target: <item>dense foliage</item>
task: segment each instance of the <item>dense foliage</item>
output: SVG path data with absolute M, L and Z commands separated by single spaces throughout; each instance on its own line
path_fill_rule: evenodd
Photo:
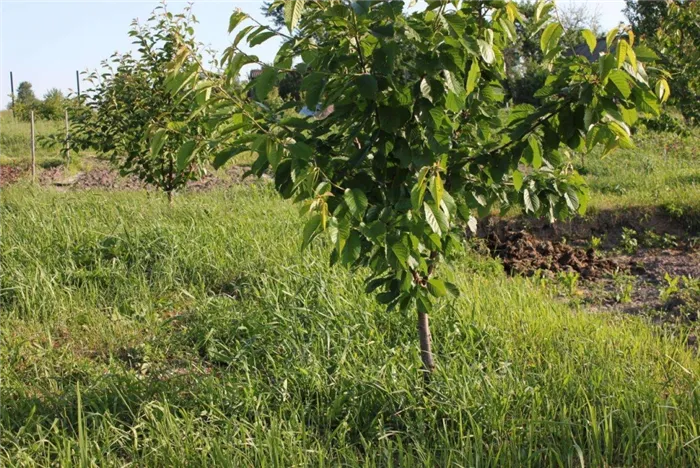
M 653 39 L 664 17 L 667 15 L 668 5 L 667 1 L 651 1 L 625 0 L 625 6 L 624 13 L 637 34 L 647 39 Z
M 535 20 L 545 23 L 540 42 L 543 60 L 551 73 L 537 95 L 544 102 L 538 108 L 522 104 L 504 115 L 504 50 L 515 40 L 520 14 L 515 2 L 432 2 L 422 11 L 406 14 L 404 2 L 308 2 L 288 0 L 284 9 L 289 35 L 260 24 L 242 27 L 223 59 L 228 79 L 237 77 L 242 65 L 259 62 L 258 58 L 237 48 L 244 38 L 251 47 L 280 34 L 285 40 L 274 61 L 251 85 L 258 99 L 264 99 L 280 76 L 292 72 L 306 73 L 302 83 L 304 102 L 292 102 L 273 111 L 255 101 L 221 93 L 204 105 L 219 116 L 211 137 L 224 149 L 215 157 L 217 166 L 243 151 L 258 154 L 250 172 L 258 175 L 272 170 L 279 193 L 302 204 L 302 212 L 309 215 L 303 234 L 304 246 L 326 231 L 335 247 L 330 262 L 370 269 L 366 292 L 378 292 L 377 299 L 391 309 L 418 310 L 422 355 L 427 371 L 433 368 L 427 317 L 435 298 L 458 292 L 443 261 L 461 245 L 461 225 L 476 229 L 476 218 L 496 209 L 518 204 L 534 215 L 561 219 L 585 210 L 588 194 L 584 179 L 572 169 L 571 150 L 586 150 L 603 143 L 606 152 L 618 147 L 631 147 L 630 128 L 639 113 L 659 114 L 659 100 L 645 72 L 645 54 L 635 54 L 633 39 L 614 28 L 607 36 L 608 45 L 617 44 L 615 53 L 603 55 L 596 64 L 580 56 L 564 56 L 559 40 L 565 31 L 560 24 L 547 18 L 554 5 L 544 0 L 535 5 Z M 217 82 L 201 79 L 202 71 L 172 74 L 171 80 L 187 84 L 192 93 Z M 289 117 L 286 110 L 304 107 L 320 111 L 312 118 Z M 239 10 L 231 16 L 230 31 L 250 18 Z M 593 48 L 597 39 L 592 32 L 584 31 L 582 38 Z M 662 80 L 655 84 L 659 95 L 667 96 L 668 85 Z M 230 115 L 220 117 L 227 105 Z
M 676 106 L 690 123 L 696 122 L 700 117 L 700 50 L 697 45 L 700 34 L 700 4 L 695 0 L 673 0 L 660 2 L 627 0 L 626 14 L 636 34 L 647 39 L 648 44 L 659 57 L 664 69 L 670 74 L 671 99 L 670 103 Z
M 45 93 L 42 100 L 37 98 L 30 82 L 24 81 L 19 84 L 14 104 L 9 103 L 7 107 L 12 110 L 16 119 L 23 121 L 29 121 L 33 110 L 36 119 L 49 120 L 58 120 L 63 119 L 65 110 L 70 105 L 70 101 L 58 88 L 53 88 Z
M 662 59 L 663 66 L 671 75 L 670 85 L 673 102 L 686 118 L 697 123 L 700 119 L 700 48 L 697 44 L 700 40 L 700 2 L 694 1 L 685 2 L 670 2 L 665 15 L 655 36 L 654 45 Z
M 174 15 L 160 6 L 144 26 L 134 22 L 129 33 L 137 47 L 138 54 L 113 55 L 110 60 L 103 62 L 103 70 L 87 76 L 93 86 L 84 93 L 85 106 L 74 107 L 72 118 L 74 144 L 81 148 L 95 148 L 99 153 L 109 155 L 120 168 L 123 174 L 134 174 L 144 181 L 163 189 L 172 201 L 172 195 L 190 180 L 199 178 L 205 170 L 202 162 L 208 155 L 207 146 L 200 144 L 205 131 L 197 106 L 205 101 L 209 94 L 182 94 L 177 83 L 165 83 L 168 70 L 175 60 L 179 44 L 186 44 L 189 51 L 196 51 L 178 65 L 183 70 L 191 70 L 199 67 L 200 56 L 192 25 L 196 20 L 187 8 L 184 13 Z

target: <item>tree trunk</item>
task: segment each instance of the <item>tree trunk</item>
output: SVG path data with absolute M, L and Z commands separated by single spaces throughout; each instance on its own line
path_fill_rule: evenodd
M 171 206 L 173 206 L 174 200 L 174 196 L 173 191 L 169 191 L 167 192 L 169 204 Z
M 429 324 L 429 317 L 427 313 L 419 312 L 418 315 L 418 333 L 420 342 L 421 356 L 425 377 L 427 380 L 433 371 L 435 366 L 432 351 L 432 339 Z

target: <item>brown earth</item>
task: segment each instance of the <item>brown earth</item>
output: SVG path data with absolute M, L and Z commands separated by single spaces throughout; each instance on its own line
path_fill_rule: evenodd
M 10 185 L 14 183 L 22 177 L 26 172 L 26 170 L 20 167 L 14 166 L 0 166 L 0 186 Z
M 154 188 L 142 182 L 134 175 L 122 176 L 105 161 L 92 158 L 88 161 L 91 168 L 75 174 L 68 174 L 62 166 L 38 169 L 37 179 L 40 186 L 52 186 L 66 190 L 104 189 L 109 190 L 127 190 L 150 189 Z M 217 173 L 208 173 L 199 180 L 187 182 L 187 190 L 202 191 L 244 183 L 254 183 L 258 178 L 252 177 L 244 179 L 243 175 L 250 168 L 245 166 L 229 166 L 223 174 Z M 29 168 L 17 166 L 0 166 L 0 186 L 10 185 L 29 177 Z
M 510 274 L 517 274 L 532 276 L 538 270 L 547 271 L 555 273 L 564 272 L 577 272 L 584 278 L 589 279 L 600 278 L 607 274 L 611 274 L 620 269 L 620 265 L 613 260 L 599 257 L 592 248 L 586 250 L 556 241 L 538 239 L 528 232 L 522 230 L 507 232 L 500 237 L 494 231 L 487 236 L 487 244 L 491 252 L 502 260 L 506 272 Z
M 478 235 L 485 243 L 491 255 L 501 260 L 505 271 L 510 275 L 537 276 L 553 279 L 575 275 L 577 293 L 592 309 L 617 310 L 632 313 L 651 313 L 665 320 L 697 321 L 700 308 L 700 244 L 694 233 L 686 230 L 684 221 L 671 218 L 660 209 L 646 208 L 630 208 L 623 211 L 603 211 L 554 226 L 545 220 L 491 217 L 481 224 Z M 621 248 L 623 228 L 630 229 L 641 244 L 634 253 L 624 253 Z M 666 234 L 674 244 L 667 248 L 643 246 L 645 236 Z M 679 291 L 664 295 L 674 278 L 678 278 Z M 593 235 L 601 239 L 599 248 L 595 251 L 590 245 Z

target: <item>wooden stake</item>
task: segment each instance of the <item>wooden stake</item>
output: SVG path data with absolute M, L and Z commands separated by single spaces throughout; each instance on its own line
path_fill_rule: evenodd
M 65 154 L 67 164 L 70 164 L 70 138 L 69 127 L 68 112 L 66 108 L 65 113 L 65 121 L 66 141 L 65 139 L 66 145 L 66 156 Z
M 36 172 L 35 139 L 35 128 L 34 111 L 31 111 L 31 165 L 32 179 L 32 183 L 36 183 Z

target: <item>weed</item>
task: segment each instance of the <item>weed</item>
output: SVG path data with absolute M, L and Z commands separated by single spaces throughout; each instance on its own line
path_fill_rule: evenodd
M 677 237 L 669 233 L 665 233 L 661 236 L 654 231 L 650 229 L 645 231 L 642 240 L 642 245 L 649 248 L 661 248 L 663 249 L 676 248 L 678 245 Z
M 574 271 L 560 272 L 557 277 L 560 283 L 564 286 L 566 291 L 568 295 L 572 296 L 576 295 L 577 291 L 577 287 L 580 277 L 579 273 Z
M 592 236 L 589 242 L 588 247 L 592 249 L 597 252 L 600 250 L 602 243 L 602 238 L 596 236 Z
M 662 287 L 659 291 L 659 297 L 662 302 L 668 301 L 672 296 L 680 291 L 679 281 L 682 278 L 678 276 L 674 277 L 665 272 L 664 279 L 666 285 Z
M 623 226 L 623 230 L 621 238 L 621 247 L 624 252 L 631 255 L 637 252 L 638 248 L 637 232 L 634 230 Z
M 613 279 L 615 287 L 615 302 L 622 304 L 630 303 L 632 299 L 632 294 L 634 290 L 634 284 L 635 280 L 634 276 L 617 273 L 613 275 Z

